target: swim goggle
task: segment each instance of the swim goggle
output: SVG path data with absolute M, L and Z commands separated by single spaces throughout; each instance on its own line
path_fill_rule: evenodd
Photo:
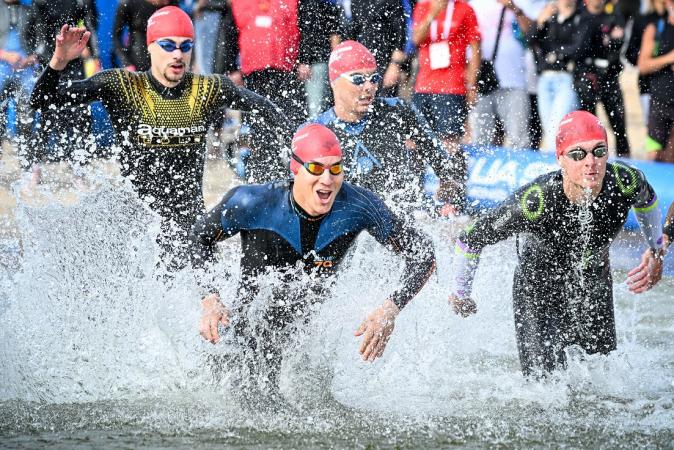
M 342 160 L 330 166 L 326 166 L 320 163 L 316 162 L 305 162 L 300 159 L 295 153 L 292 153 L 291 156 L 295 161 L 299 163 L 311 174 L 315 176 L 319 176 L 323 174 L 325 170 L 328 170 L 330 174 L 335 175 L 341 174 L 343 170 Z
M 178 49 L 183 53 L 189 53 L 193 48 L 194 42 L 190 40 L 184 41 L 178 45 L 174 41 L 167 39 L 162 39 L 155 42 L 165 51 L 170 53 Z
M 353 84 L 357 86 L 362 86 L 367 80 L 373 84 L 378 84 L 382 81 L 382 77 L 379 73 L 375 73 L 368 75 L 361 74 L 355 73 L 357 74 L 342 74 L 339 76 L 348 80 Z
M 565 155 L 569 158 L 575 161 L 581 161 L 586 157 L 588 153 L 592 153 L 596 158 L 601 158 L 607 155 L 608 151 L 607 147 L 603 145 L 596 147 L 589 152 L 582 148 L 578 147 L 567 151 Z

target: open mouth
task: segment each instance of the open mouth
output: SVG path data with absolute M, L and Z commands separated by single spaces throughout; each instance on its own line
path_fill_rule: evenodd
M 332 192 L 333 191 L 327 190 L 317 190 L 316 193 L 318 197 L 321 202 L 326 202 L 330 199 Z
M 177 64 L 172 64 L 171 63 L 170 68 L 175 71 L 180 71 L 184 69 L 184 64 L 180 63 L 175 63 Z
M 368 104 L 372 102 L 373 98 L 373 96 L 369 96 L 361 96 L 358 98 L 358 102 L 361 103 Z

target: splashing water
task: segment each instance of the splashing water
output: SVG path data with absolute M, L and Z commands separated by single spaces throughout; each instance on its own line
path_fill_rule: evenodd
M 198 336 L 199 296 L 192 274 L 184 270 L 168 281 L 156 275 L 158 219 L 127 189 L 104 185 L 73 205 L 19 206 L 16 218 L 23 245 L 18 267 L 0 267 L 0 359 L 0 436 L 4 444 L 19 446 L 59 443 L 66 447 L 143 447 L 245 446 L 262 448 L 388 446 L 433 447 L 457 445 L 498 446 L 668 447 L 674 437 L 674 358 L 670 349 L 674 331 L 673 281 L 667 278 L 656 290 L 636 298 L 618 283 L 615 290 L 619 350 L 606 357 L 570 355 L 568 370 L 545 382 L 528 382 L 521 377 L 515 344 L 510 291 L 516 259 L 512 240 L 486 249 L 474 285 L 479 314 L 464 320 L 453 315 L 447 305 L 451 260 L 445 225 L 422 220 L 421 225 L 434 239 L 438 255 L 438 273 L 397 319 L 396 328 L 383 359 L 373 364 L 361 362 L 357 350 L 360 341 L 352 334 L 366 314 L 382 302 L 401 272 L 400 262 L 368 236 L 362 237 L 333 290 L 287 348 L 280 381 L 285 403 L 272 409 L 240 400 L 255 393 L 234 394 L 235 384 L 214 379 L 207 362 L 210 355 L 237 351 L 228 339 L 213 347 Z M 238 239 L 225 242 L 220 257 L 222 298 L 233 298 L 236 287 L 224 279 L 225 270 L 238 277 Z M 279 283 L 272 276 L 262 285 L 262 297 Z M 233 377 L 241 368 L 226 368 Z

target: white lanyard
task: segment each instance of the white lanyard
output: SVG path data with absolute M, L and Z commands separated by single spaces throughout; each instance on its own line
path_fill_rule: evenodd
M 452 20 L 454 5 L 454 1 L 449 1 L 446 9 L 445 20 L 443 26 L 443 32 L 441 36 L 441 40 L 446 40 L 449 38 L 450 30 Z M 438 20 L 433 20 L 431 24 L 430 33 L 431 41 L 438 41 Z

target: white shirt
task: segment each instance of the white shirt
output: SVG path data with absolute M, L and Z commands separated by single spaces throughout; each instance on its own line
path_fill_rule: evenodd
M 501 88 L 512 88 L 527 89 L 525 58 L 525 49 L 521 42 L 516 39 L 514 32 L 514 26 L 517 22 L 515 14 L 510 10 L 506 10 L 495 65 L 496 72 Z M 476 12 L 481 36 L 482 59 L 492 59 L 500 16 L 503 6 L 495 0 L 471 0 L 469 3 Z M 534 21 L 544 5 L 544 1 L 538 0 L 514 0 L 515 5 L 522 10 L 525 15 Z

